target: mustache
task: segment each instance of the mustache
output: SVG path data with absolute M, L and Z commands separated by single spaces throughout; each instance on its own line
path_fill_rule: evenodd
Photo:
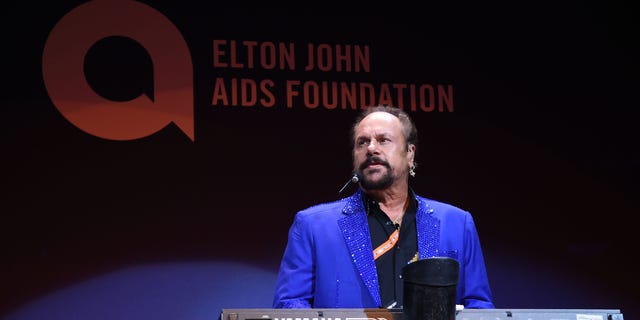
M 360 165 L 359 170 L 364 170 L 368 165 L 373 164 L 379 164 L 384 166 L 388 168 L 390 168 L 390 166 L 388 162 L 378 157 L 374 156 L 370 157 L 369 157 Z

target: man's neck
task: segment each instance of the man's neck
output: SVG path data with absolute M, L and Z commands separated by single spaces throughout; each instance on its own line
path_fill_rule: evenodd
M 372 199 L 378 202 L 381 210 L 387 214 L 393 222 L 402 216 L 409 202 L 408 197 L 408 185 L 403 183 L 403 186 L 397 186 L 382 190 L 372 190 L 368 192 L 368 196 Z

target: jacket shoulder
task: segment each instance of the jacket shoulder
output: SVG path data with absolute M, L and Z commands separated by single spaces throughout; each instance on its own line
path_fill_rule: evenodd
M 349 201 L 347 200 L 350 198 L 344 198 L 342 199 L 328 202 L 320 203 L 310 206 L 299 211 L 296 215 L 303 216 L 311 216 L 319 214 L 333 213 L 334 212 L 341 213 Z
M 419 207 L 424 207 L 430 213 L 438 215 L 446 214 L 447 215 L 457 215 L 466 216 L 471 214 L 466 210 L 456 206 L 449 203 L 444 202 L 420 196 L 416 195 L 417 200 L 420 204 Z

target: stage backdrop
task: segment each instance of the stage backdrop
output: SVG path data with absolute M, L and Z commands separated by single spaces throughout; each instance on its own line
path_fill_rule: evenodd
M 343 4 L 316 4 L 305 7 L 259 7 L 240 3 L 236 6 L 198 2 L 134 1 L 70 1 L 44 4 L 10 2 L 3 11 L 2 155 L 0 313 L 8 319 L 217 319 L 221 308 L 270 307 L 278 264 L 294 214 L 305 207 L 349 195 L 356 189 L 352 184 L 339 196 L 338 191 L 352 173 L 349 130 L 356 113 L 369 105 L 386 104 L 406 109 L 419 127 L 418 170 L 410 184 L 418 194 L 468 209 L 474 216 L 481 238 L 497 308 L 619 308 L 629 320 L 639 316 L 635 257 L 639 167 L 637 96 L 637 24 L 628 8 L 617 3 L 598 4 L 588 2 L 546 3 L 375 5 L 346 9 Z

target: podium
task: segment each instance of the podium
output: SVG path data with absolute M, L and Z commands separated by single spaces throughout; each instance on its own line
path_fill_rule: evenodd
M 247 308 L 245 309 L 222 309 L 220 320 L 402 320 L 402 309 L 349 309 L 332 308 L 324 309 L 271 309 Z M 456 320 L 623 320 L 623 315 L 619 309 L 463 309 L 456 312 Z

